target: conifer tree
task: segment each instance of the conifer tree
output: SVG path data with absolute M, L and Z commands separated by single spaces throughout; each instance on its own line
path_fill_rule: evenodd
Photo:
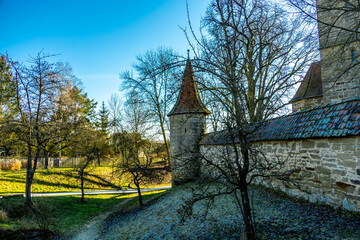
M 103 134 L 107 135 L 108 133 L 108 129 L 110 124 L 109 123 L 109 112 L 105 105 L 104 101 L 103 100 L 101 107 L 101 109 L 99 111 L 99 124 L 100 130 Z

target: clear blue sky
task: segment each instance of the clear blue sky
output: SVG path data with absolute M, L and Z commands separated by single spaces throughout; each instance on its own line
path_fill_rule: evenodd
M 186 39 L 180 27 L 187 27 L 186 0 L 139 0 L 135 1 L 127 0 L 0 0 L 0 53 L 7 53 L 14 59 L 24 62 L 31 56 L 35 56 L 42 48 L 45 53 L 60 54 L 53 59 L 71 63 L 76 76 L 82 80 L 84 89 L 90 98 L 95 99 L 99 104 L 103 101 L 107 102 L 111 94 L 117 92 L 120 84 L 119 73 L 131 69 L 131 65 L 135 60 L 136 56 L 150 49 L 155 49 L 159 46 L 171 47 L 185 56 L 188 48 Z M 191 20 L 196 29 L 198 29 L 200 20 L 204 14 L 209 0 L 188 0 Z

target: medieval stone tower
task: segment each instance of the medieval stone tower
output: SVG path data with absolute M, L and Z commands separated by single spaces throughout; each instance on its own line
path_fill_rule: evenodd
M 359 32 L 360 20 L 360 16 L 359 11 L 355 11 L 353 6 L 358 6 L 350 4 L 355 0 L 342 1 L 336 0 L 317 0 L 319 41 L 321 61 L 317 63 L 313 63 L 310 68 L 292 101 L 294 112 L 322 105 L 337 103 L 360 96 L 360 36 Z
M 360 96 L 360 69 L 359 65 L 360 57 L 360 41 L 359 28 L 360 16 L 359 11 L 354 11 L 352 3 L 358 2 L 353 0 L 344 1 L 326 0 L 318 0 L 318 13 L 319 31 L 320 53 L 321 54 L 323 94 L 324 104 L 335 103 Z M 335 10 L 328 10 L 329 7 Z
M 188 60 L 185 69 L 179 95 L 173 108 L 168 115 L 170 118 L 170 143 L 171 157 L 172 179 L 172 185 L 175 186 L 194 180 L 199 176 L 200 165 L 199 154 L 199 143 L 205 132 L 205 116 L 210 113 L 201 102 L 198 91 L 191 63 L 189 59 Z

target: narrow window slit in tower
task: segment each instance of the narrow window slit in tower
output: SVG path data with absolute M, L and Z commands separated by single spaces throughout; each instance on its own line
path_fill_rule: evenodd
M 356 57 L 355 50 L 353 50 L 351 51 L 352 57 L 352 62 L 354 63 L 358 62 L 356 60 Z

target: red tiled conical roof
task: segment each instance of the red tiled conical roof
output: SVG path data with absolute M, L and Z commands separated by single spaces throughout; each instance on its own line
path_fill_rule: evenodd
M 198 91 L 197 86 L 194 75 L 192 66 L 190 60 L 188 60 L 185 69 L 181 87 L 177 100 L 173 108 L 168 115 L 169 116 L 178 114 L 199 113 L 206 115 L 210 114 L 210 111 L 206 109 L 206 108 L 201 101 Z

